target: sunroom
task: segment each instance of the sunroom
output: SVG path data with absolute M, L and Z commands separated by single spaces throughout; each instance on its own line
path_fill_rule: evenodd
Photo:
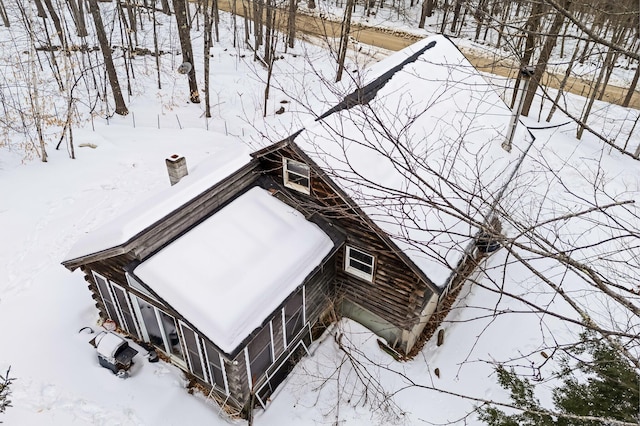
M 220 210 L 142 262 L 137 262 L 127 267 L 127 285 L 118 284 L 93 271 L 93 276 L 107 315 L 132 336 L 152 345 L 166 358 L 216 393 L 216 398 L 239 409 L 245 406 L 253 395 L 258 403 L 264 406 L 270 394 L 286 375 L 289 358 L 294 354 L 307 351 L 311 336 L 311 327 L 326 308 L 328 291 L 335 272 L 335 255 L 338 245 L 316 224 L 305 219 L 302 214 L 259 187 L 253 187 Z

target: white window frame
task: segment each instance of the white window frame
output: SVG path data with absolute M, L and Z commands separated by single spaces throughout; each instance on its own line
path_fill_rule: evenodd
M 310 167 L 306 163 L 283 157 L 283 182 L 286 188 L 287 187 L 306 194 L 310 194 L 311 178 Z M 289 173 L 308 179 L 308 186 L 304 186 L 289 180 Z M 290 162 L 298 165 L 307 169 L 308 173 L 307 175 L 303 175 L 297 172 L 290 170 L 288 166 Z
M 154 315 L 159 327 L 160 334 L 163 339 L 163 344 L 164 348 L 160 348 L 174 363 L 183 368 L 188 370 L 188 361 L 181 359 L 172 353 L 171 349 L 168 345 L 169 341 L 161 321 L 160 312 L 161 312 L 173 319 L 176 325 L 176 330 L 179 327 L 178 320 L 172 315 L 159 308 L 152 303 L 136 295 L 131 296 L 136 299 L 134 304 L 132 300 L 133 307 L 139 323 L 141 334 L 145 342 L 150 342 L 150 339 L 138 301 L 139 300 L 150 305 L 154 308 Z M 184 357 L 187 358 L 186 351 L 182 336 L 179 334 L 179 341 Z
M 110 319 L 117 321 L 117 323 L 121 325 L 126 332 L 126 326 L 122 317 L 122 314 L 116 298 L 111 287 L 110 282 L 108 279 L 95 271 L 91 271 L 94 276 L 95 283 L 107 315 Z M 110 312 L 109 314 L 104 296 L 97 281 L 98 279 L 102 279 L 105 283 L 110 298 L 115 309 L 117 318 L 110 318 Z
M 207 351 L 203 348 L 205 358 L 206 366 L 206 371 L 208 375 L 208 383 L 217 388 L 220 389 L 219 385 L 215 383 L 214 375 L 210 367 L 210 361 L 209 356 Z M 226 395 L 229 395 L 229 388 L 224 359 L 220 353 L 217 353 L 219 360 L 223 377 L 224 387 L 224 391 Z M 203 343 L 204 346 L 207 343 Z
M 163 306 L 165 305 L 162 303 L 147 289 L 134 277 L 129 273 L 125 271 L 125 275 L 127 282 L 128 286 L 133 289 L 148 297 L 155 302 Z
M 176 322 L 178 322 L 182 336 L 181 337 L 181 341 L 185 355 L 186 360 L 189 370 L 194 376 L 199 378 L 204 381 L 207 381 L 207 377 L 208 369 L 206 365 L 204 365 L 206 355 L 204 350 L 203 350 L 200 336 L 190 327 L 186 324 L 180 319 Z M 184 337 L 184 330 L 185 328 L 189 330 L 193 333 L 196 343 L 196 349 L 197 349 L 204 378 L 197 375 L 194 371 L 192 362 L 187 345 L 186 339 Z M 205 354 L 204 358 L 202 354 Z
M 374 278 L 376 260 L 375 256 L 365 251 L 355 247 L 346 246 L 345 253 L 345 261 L 344 268 L 346 272 L 357 277 L 365 280 L 373 283 L 373 276 Z M 358 259 L 352 258 L 351 255 L 351 250 L 356 251 L 371 257 L 372 260 L 370 265 L 366 264 Z M 356 262 L 361 264 L 366 265 L 371 267 L 371 273 L 369 274 L 359 269 L 352 267 L 350 263 L 350 259 L 352 259 Z
M 128 328 L 126 321 L 124 321 L 124 316 L 122 307 L 119 300 L 116 296 L 115 291 L 116 288 L 122 291 L 125 295 L 125 300 L 128 306 L 130 312 L 133 319 L 135 330 L 138 336 L 143 336 L 137 323 L 138 319 L 136 316 L 136 312 L 134 311 L 133 306 L 130 300 L 129 293 L 125 288 L 113 282 L 108 281 L 112 288 L 109 288 L 112 292 L 119 314 L 122 318 L 122 324 L 125 329 L 129 334 L 134 335 Z

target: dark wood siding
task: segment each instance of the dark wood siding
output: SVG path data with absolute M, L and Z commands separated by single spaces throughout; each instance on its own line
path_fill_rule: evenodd
M 282 183 L 282 156 L 300 161 L 308 161 L 288 146 L 280 150 L 272 152 L 261 158 L 261 168 L 264 174 L 272 177 L 273 183 L 288 201 L 287 202 L 310 217 L 318 213 L 338 227 L 347 235 L 347 244 L 375 256 L 376 262 L 373 282 L 369 282 L 344 272 L 344 249 L 339 252 L 336 259 L 337 270 L 336 279 L 339 295 L 346 297 L 395 325 L 406 330 L 411 329 L 420 319 L 420 312 L 433 293 L 428 284 L 412 270 L 389 243 L 380 237 L 372 225 L 365 220 L 359 212 L 349 207 L 344 199 L 329 183 L 325 177 L 312 168 L 311 175 L 311 194 L 307 195 L 284 187 Z
M 334 306 L 335 300 L 335 289 L 336 265 L 336 254 L 334 253 L 320 269 L 312 281 L 307 284 L 305 290 L 306 316 L 306 320 L 313 325 L 319 320 L 326 311 Z

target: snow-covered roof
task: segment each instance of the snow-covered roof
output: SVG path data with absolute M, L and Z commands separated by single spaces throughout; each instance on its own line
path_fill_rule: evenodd
M 258 187 L 254 187 L 206 220 L 139 265 L 134 273 L 224 351 L 229 354 L 279 306 L 304 280 L 332 249 L 334 243 L 318 226 L 306 220 L 302 214 Z
M 222 148 L 217 150 L 190 170 L 188 175 L 181 179 L 176 185 L 168 187 L 136 205 L 97 229 L 87 234 L 76 242 L 65 257 L 65 262 L 113 248 L 126 243 L 140 233 L 207 190 L 248 163 L 251 159 L 247 148 L 241 143 L 221 145 Z
M 509 174 L 508 170 L 519 156 L 522 133 L 517 134 L 514 150 L 509 154 L 502 148 L 511 112 L 494 90 L 448 39 L 442 36 L 434 36 L 412 45 L 376 64 L 363 80 L 370 83 L 349 101 L 341 103 L 347 108 L 333 108 L 295 137 L 294 142 L 325 171 L 436 285 L 443 286 L 460 259 L 471 238 L 478 231 L 463 218 L 467 216 L 480 221 Z

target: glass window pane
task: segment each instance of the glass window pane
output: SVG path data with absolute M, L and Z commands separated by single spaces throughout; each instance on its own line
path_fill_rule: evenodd
M 136 298 L 142 317 L 149 339 L 150 343 L 164 350 L 165 350 L 164 342 L 158 322 L 155 313 L 155 307 L 141 299 Z
M 309 177 L 309 168 L 306 164 L 299 162 L 291 160 L 287 160 L 287 169 L 290 171 L 299 175 L 305 176 Z
M 250 343 L 248 347 L 250 365 L 253 383 L 263 375 L 272 362 L 271 349 L 271 338 L 269 325 L 266 325 L 260 332 Z
M 288 173 L 288 180 L 290 183 L 294 183 L 305 187 L 309 187 L 309 180 L 307 177 L 296 175 L 297 174 Z
M 167 340 L 167 344 L 172 355 L 176 356 L 184 360 L 184 358 L 176 324 L 174 318 L 167 314 L 159 310 L 158 310 Z
M 363 264 L 352 259 L 350 259 L 349 265 L 352 267 L 362 271 L 368 274 L 371 274 L 372 270 L 370 266 Z
M 285 305 L 285 325 L 287 346 L 291 344 L 291 341 L 302 328 L 303 326 L 303 315 L 302 311 L 303 307 L 303 292 L 299 291 L 288 300 Z
M 225 389 L 224 380 L 222 369 L 220 363 L 220 359 L 218 351 L 209 343 L 205 341 L 205 349 L 207 356 L 209 367 L 213 382 L 221 389 Z
M 107 282 L 103 278 L 99 276 L 94 274 L 94 277 L 106 309 L 108 317 L 115 322 L 120 327 L 120 323 L 115 304 L 109 291 Z
M 191 372 L 196 376 L 203 380 L 205 379 L 199 350 L 197 341 L 198 337 L 193 330 L 185 326 L 181 326 L 182 331 L 189 361 Z
M 132 313 L 128 302 L 128 298 L 124 290 L 114 285 L 113 287 L 114 293 L 118 302 L 125 324 L 126 329 L 129 333 L 137 338 L 139 338 L 136 327 L 134 317 Z
M 371 265 L 373 260 L 373 257 L 367 254 L 352 248 L 350 250 L 350 257 L 354 259 L 358 260 L 363 263 Z

